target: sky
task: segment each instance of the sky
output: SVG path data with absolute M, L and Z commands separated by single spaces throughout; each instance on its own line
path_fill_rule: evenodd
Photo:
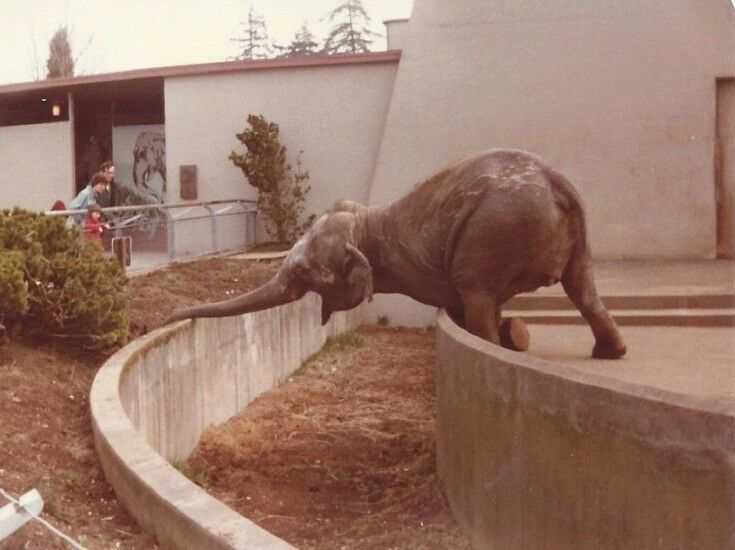
M 329 29 L 328 21 L 320 21 L 333 9 L 341 4 L 341 0 L 0 0 L 0 85 L 33 80 L 38 70 L 44 78 L 49 40 L 58 27 L 66 25 L 70 30 L 73 55 L 79 57 L 75 71 L 77 75 L 113 72 L 139 68 L 223 61 L 237 54 L 237 44 L 229 39 L 239 36 L 250 5 L 264 18 L 270 37 L 280 44 L 288 44 L 304 21 L 320 44 Z M 371 20 L 372 30 L 384 34 L 383 20 L 409 17 L 413 0 L 361 0 Z M 385 50 L 384 36 L 373 44 L 372 50 Z

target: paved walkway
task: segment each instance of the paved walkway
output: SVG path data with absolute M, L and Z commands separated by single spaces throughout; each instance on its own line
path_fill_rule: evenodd
M 622 381 L 635 383 L 679 393 L 721 400 L 730 404 L 735 415 L 735 329 L 728 327 L 620 327 L 628 350 L 626 356 L 619 360 L 597 360 L 590 357 L 594 339 L 588 326 L 559 325 L 528 325 L 531 336 L 530 355 L 571 366 L 584 371 L 612 376 Z
M 603 361 L 591 359 L 590 355 L 594 340 L 588 325 L 528 325 L 531 336 L 530 354 L 587 371 L 611 375 L 621 380 L 675 392 L 720 400 L 731 406 L 735 414 L 735 327 L 620 327 L 629 352 L 621 361 Z M 735 262 L 730 260 L 667 260 L 663 261 L 599 261 L 594 264 L 596 284 L 602 296 L 631 295 L 735 294 Z M 564 294 L 561 285 L 538 290 L 543 294 L 555 295 Z

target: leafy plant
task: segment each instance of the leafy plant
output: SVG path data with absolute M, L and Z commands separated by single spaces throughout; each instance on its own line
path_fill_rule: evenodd
M 246 146 L 247 151 L 244 155 L 232 151 L 228 158 L 244 173 L 250 185 L 257 189 L 257 207 L 266 220 L 266 231 L 280 243 L 293 243 L 310 227 L 316 217 L 312 213 L 303 224 L 299 222 L 303 212 L 306 195 L 310 191 L 309 174 L 303 167 L 300 152 L 294 166 L 287 162 L 286 149 L 279 141 L 279 128 L 277 124 L 269 122 L 261 115 L 248 115 L 248 128 L 243 132 L 236 135 L 237 139 Z
M 25 333 L 76 337 L 101 346 L 124 343 L 127 338 L 128 321 L 123 290 L 126 280 L 117 262 L 112 258 L 105 257 L 97 244 L 80 240 L 77 229 L 67 228 L 63 218 L 43 215 L 19 209 L 0 211 L 0 323 L 20 329 Z

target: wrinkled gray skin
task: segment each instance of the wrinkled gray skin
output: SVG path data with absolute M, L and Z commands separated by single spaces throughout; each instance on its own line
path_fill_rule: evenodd
M 593 357 L 618 358 L 627 352 L 617 327 L 598 297 L 592 276 L 583 209 L 579 196 L 569 182 L 536 157 L 522 151 L 492 150 L 453 165 L 420 184 L 400 200 L 386 206 L 367 207 L 348 201 L 338 201 L 294 246 L 275 276 L 262 287 L 234 299 L 176 311 L 169 322 L 185 318 L 226 316 L 261 310 L 296 300 L 311 290 L 323 298 L 322 322 L 326 322 L 334 311 L 352 309 L 376 293 L 402 293 L 428 305 L 445 308 L 469 331 L 493 343 L 499 343 L 500 308 L 510 297 L 561 281 L 565 291 L 592 328 L 595 338 Z

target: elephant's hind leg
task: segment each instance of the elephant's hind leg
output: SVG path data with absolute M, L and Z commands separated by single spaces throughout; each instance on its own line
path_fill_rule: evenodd
M 626 348 L 616 324 L 604 306 L 597 293 L 592 275 L 588 250 L 581 250 L 571 258 L 564 271 L 561 281 L 566 293 L 590 325 L 596 341 L 592 354 L 594 358 L 616 359 L 626 354 Z

